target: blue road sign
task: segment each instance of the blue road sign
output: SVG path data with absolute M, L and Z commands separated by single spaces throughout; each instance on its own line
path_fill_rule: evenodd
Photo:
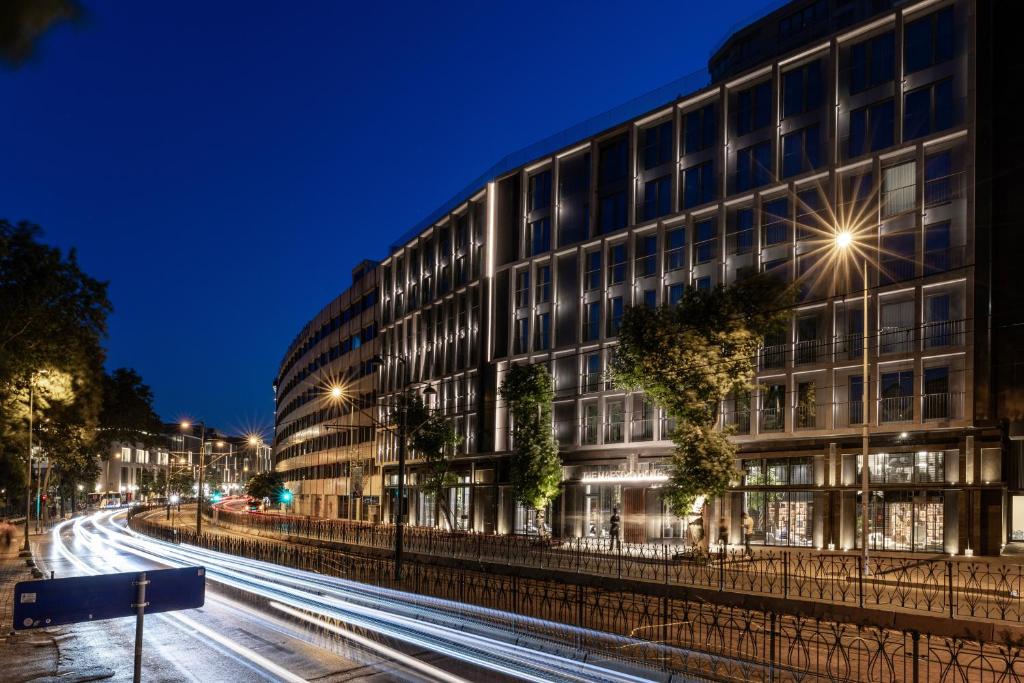
M 143 572 L 124 573 L 19 582 L 15 585 L 13 627 L 19 630 L 138 615 L 139 577 Z M 144 593 L 145 614 L 202 607 L 205 600 L 205 567 L 186 567 L 173 569 L 151 570 L 144 572 L 147 583 Z

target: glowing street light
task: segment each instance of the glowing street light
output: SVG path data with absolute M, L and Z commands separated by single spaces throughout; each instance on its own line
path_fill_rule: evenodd
M 329 392 L 330 396 L 333 400 L 337 400 L 341 399 L 344 395 L 344 389 L 339 385 L 335 385 L 330 388 Z

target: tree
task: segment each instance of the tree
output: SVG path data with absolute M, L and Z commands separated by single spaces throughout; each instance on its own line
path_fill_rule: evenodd
M 0 5 L 0 61 L 12 67 L 20 66 L 34 54 L 36 42 L 49 28 L 62 22 L 79 20 L 83 14 L 80 4 L 72 0 L 4 0 Z
M 451 470 L 452 458 L 461 440 L 450 421 L 430 410 L 421 397 L 413 395 L 409 396 L 399 395 L 392 411 L 392 421 L 396 422 L 402 419 L 402 406 L 407 405 L 405 416 L 408 425 L 409 447 L 415 453 L 423 457 L 425 464 L 425 470 L 421 479 L 421 491 L 436 501 L 445 517 L 449 529 L 455 529 L 450 502 L 447 495 L 448 489 L 458 483 L 457 477 Z
M 246 485 L 246 494 L 251 498 L 259 500 L 265 499 L 270 499 L 274 503 L 279 502 L 285 489 L 282 477 L 280 473 L 275 471 L 257 473 L 249 479 Z
M 538 531 L 546 536 L 545 511 L 552 499 L 558 495 L 562 479 L 561 462 L 553 432 L 552 406 L 554 395 L 553 383 L 545 365 L 513 365 L 502 383 L 500 391 L 502 397 L 508 402 L 512 418 L 513 453 L 510 465 L 510 479 L 515 497 L 522 504 L 536 511 Z
M 181 496 L 192 494 L 195 481 L 191 472 L 186 469 L 178 469 L 171 472 L 167 488 L 170 494 L 177 494 Z
M 737 475 L 735 466 L 736 446 L 716 427 L 720 402 L 732 393 L 750 391 L 756 370 L 757 354 L 765 336 L 781 329 L 788 317 L 788 308 L 793 302 L 793 291 L 774 277 L 758 274 L 708 292 L 689 288 L 678 305 L 655 308 L 637 307 L 626 310 L 619 333 L 619 346 L 610 367 L 611 380 L 618 389 L 644 392 L 675 421 L 676 427 L 672 437 L 676 447 L 670 462 L 670 477 L 661 494 L 674 514 L 687 515 L 699 498 L 721 496 Z
M 115 442 L 130 444 L 141 444 L 148 447 L 163 445 L 164 439 L 161 435 L 163 424 L 153 408 L 153 393 L 149 386 L 145 384 L 138 372 L 130 368 L 118 368 L 103 377 L 102 403 L 99 418 L 100 428 L 97 434 L 96 447 L 107 454 Z

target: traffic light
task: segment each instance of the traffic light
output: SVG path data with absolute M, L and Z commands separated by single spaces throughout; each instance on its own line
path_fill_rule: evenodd
M 217 503 L 221 501 L 222 499 L 222 494 L 218 491 L 212 494 L 211 498 L 212 502 Z
M 287 504 L 291 504 L 293 496 L 290 490 L 286 489 L 283 489 L 280 495 L 280 502 Z

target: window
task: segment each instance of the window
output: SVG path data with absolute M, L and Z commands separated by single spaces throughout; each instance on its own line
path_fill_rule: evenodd
M 859 375 L 855 375 L 848 378 L 849 425 L 862 424 L 864 421 L 864 387 L 863 376 Z
M 514 353 L 525 353 L 528 351 L 529 337 L 529 322 L 528 318 L 518 318 L 515 323 L 515 342 Z
M 914 312 L 914 301 L 896 301 L 882 304 L 880 314 L 879 352 L 883 354 L 890 353 L 907 353 L 913 350 Z
M 850 63 L 849 67 L 850 79 L 850 93 L 854 94 L 887 82 L 894 79 L 894 33 L 890 31 L 853 45 L 850 50 Z
M 546 350 L 551 348 L 551 316 L 550 312 L 538 313 L 535 322 L 535 350 Z
M 536 274 L 536 304 L 549 302 L 551 299 L 551 267 L 548 263 L 537 267 Z
M 716 105 L 710 104 L 700 109 L 686 113 L 683 118 L 684 131 L 682 140 L 683 154 L 689 154 L 709 148 L 715 143 L 717 122 L 716 115 Z
M 701 221 L 696 224 L 695 262 L 699 264 L 708 262 L 715 258 L 717 250 L 717 220 L 713 218 Z
M 681 283 L 677 283 L 668 286 L 668 301 L 669 305 L 674 306 L 680 302 L 685 292 L 685 285 Z
M 821 165 L 820 127 L 815 124 L 783 137 L 783 177 L 790 177 L 797 174 L 815 169 Z
M 880 284 L 884 285 L 915 278 L 916 235 L 912 232 L 882 236 L 881 241 L 881 246 L 879 258 L 880 272 Z
M 916 204 L 916 162 L 912 161 L 883 169 L 883 186 L 881 192 L 883 217 L 891 217 L 914 209 Z
M 584 390 L 588 392 L 600 391 L 601 369 L 601 359 L 599 353 L 590 353 L 585 357 L 584 374 Z
M 737 192 L 745 191 L 766 184 L 772 180 L 771 144 L 769 140 L 738 151 L 735 184 Z
M 531 251 L 529 255 L 537 255 L 551 250 L 551 225 L 549 216 L 531 223 L 529 226 Z
M 754 529 L 750 543 L 776 546 L 814 547 L 813 523 L 814 517 L 814 493 L 809 491 L 760 490 L 743 492 L 743 509 L 750 515 L 754 522 Z M 764 475 L 760 475 L 760 479 L 764 480 Z
M 944 551 L 944 491 L 888 491 L 874 490 L 870 492 L 869 504 L 868 537 L 869 547 L 876 550 L 940 553 Z M 862 522 L 861 503 L 858 495 L 857 508 L 857 525 L 859 530 Z M 861 548 L 861 532 L 855 534 L 856 547 Z
M 716 195 L 714 182 L 713 161 L 707 161 L 693 167 L 683 170 L 683 208 L 688 208 L 706 203 L 714 200 Z
M 934 367 L 924 369 L 923 404 L 923 419 L 948 419 L 954 416 L 952 410 L 950 388 L 950 372 L 948 367 Z
M 926 296 L 924 302 L 925 328 L 923 332 L 925 347 L 930 348 L 946 347 L 958 342 L 957 330 L 954 322 L 951 318 L 951 297 L 948 292 Z
M 596 444 L 597 440 L 599 416 L 599 408 L 597 404 L 592 403 L 584 406 L 583 415 L 583 422 L 581 426 L 581 444 L 586 445 Z
M 559 172 L 558 241 L 559 245 L 567 245 L 583 240 L 588 236 L 590 216 L 590 187 L 591 157 L 589 152 L 560 160 Z
M 816 399 L 816 385 L 814 381 L 799 382 L 797 386 L 796 427 L 804 429 L 812 429 L 825 426 L 819 423 L 818 416 L 818 409 Z
M 606 411 L 607 417 L 605 437 L 605 443 L 621 443 L 624 439 L 625 416 L 624 401 L 620 400 L 615 400 L 606 402 Z
M 822 63 L 819 59 L 806 65 L 795 68 L 784 73 L 782 81 L 783 89 L 783 118 L 810 111 L 820 107 L 823 97 Z
M 528 186 L 528 205 L 530 211 L 545 209 L 549 208 L 551 203 L 551 170 L 547 170 L 530 176 Z
M 528 270 L 521 270 L 516 273 L 516 304 L 517 308 L 522 308 L 530 305 L 530 276 Z
M 945 451 L 930 452 L 920 451 L 921 452 L 883 453 L 870 453 L 869 458 L 869 475 L 871 483 L 886 484 L 940 483 L 945 481 Z M 862 457 L 857 455 L 857 476 L 859 482 L 862 470 Z
M 663 123 L 640 130 L 641 166 L 643 170 L 649 170 L 671 161 L 673 149 L 673 122 L 670 120 Z
M 772 101 L 771 82 L 763 82 L 746 90 L 739 92 L 737 96 L 737 135 L 743 135 L 766 126 L 770 123 Z
M 682 269 L 686 267 L 685 241 L 685 227 L 680 227 L 666 231 L 665 271 L 667 272 Z
M 779 21 L 778 30 L 779 40 L 785 40 L 801 33 L 807 28 L 828 21 L 828 0 L 817 0 L 817 1 L 800 10 L 785 17 Z
M 599 151 L 598 168 L 598 225 L 601 233 L 606 234 L 627 226 L 629 167 L 629 148 L 628 137 L 624 135 L 602 144 Z
M 769 384 L 764 387 L 762 395 L 762 401 L 760 431 L 765 432 L 783 431 L 785 427 L 785 386 L 781 384 Z
M 909 371 L 883 373 L 881 377 L 881 392 L 880 421 L 885 422 L 900 422 L 913 420 L 913 373 Z
M 599 301 L 585 303 L 583 314 L 583 327 L 582 334 L 584 342 L 591 341 L 595 341 L 600 338 L 601 304 Z
M 653 289 L 645 289 L 642 294 L 642 300 L 643 304 L 646 308 L 653 309 L 657 307 L 657 290 Z
M 924 164 L 925 184 L 924 199 L 926 207 L 940 205 L 961 197 L 961 175 L 954 172 L 951 150 L 944 150 L 926 157 Z
M 850 123 L 848 143 L 848 156 L 855 157 L 870 151 L 877 151 L 893 145 L 894 139 L 894 102 L 892 98 L 878 103 L 852 111 L 850 117 Z
M 623 318 L 624 310 L 623 297 L 618 296 L 609 298 L 608 337 L 617 336 Z
M 764 203 L 763 243 L 766 247 L 788 241 L 788 221 L 789 215 L 788 198 L 782 197 Z
M 609 247 L 609 261 L 608 284 L 613 285 L 625 282 L 627 266 L 627 249 L 625 241 Z
M 752 208 L 747 207 L 738 209 L 733 214 L 734 226 L 733 224 L 734 231 L 728 236 L 729 249 L 730 253 L 737 254 L 747 253 L 753 248 L 753 229 L 754 221 Z
M 910 92 L 905 95 L 904 116 L 904 139 L 909 140 L 953 127 L 955 117 L 954 109 L 952 79 L 947 79 Z
M 656 274 L 657 264 L 657 235 L 654 233 L 642 235 L 636 238 L 635 248 L 636 252 L 635 277 L 648 277 Z
M 906 24 L 904 39 L 904 73 L 909 74 L 939 63 L 952 59 L 954 52 L 954 24 L 953 7 L 949 6 L 930 15 Z
M 931 224 L 925 226 L 923 264 L 926 275 L 947 271 L 959 264 L 953 257 L 954 253 L 951 241 L 950 221 L 944 221 Z
M 588 291 L 601 288 L 601 250 L 594 250 L 587 252 L 585 259 L 586 264 L 585 281 L 585 289 Z
M 643 190 L 643 203 L 640 209 L 640 220 L 652 220 L 671 212 L 671 175 L 665 176 L 645 182 Z
M 809 239 L 822 233 L 822 191 L 816 187 L 799 191 L 796 198 L 796 216 L 797 240 Z
M 704 276 L 696 279 L 695 283 L 695 287 L 697 291 L 704 292 L 709 292 L 712 288 L 712 280 L 710 276 Z

